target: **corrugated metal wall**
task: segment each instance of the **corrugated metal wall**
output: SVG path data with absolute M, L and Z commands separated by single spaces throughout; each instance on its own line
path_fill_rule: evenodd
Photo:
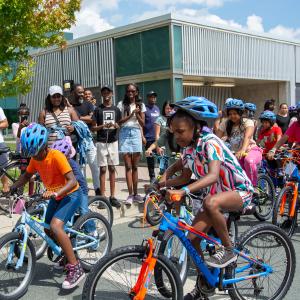
M 294 45 L 287 44 L 252 36 L 205 28 L 199 26 L 183 25 L 183 70 L 185 75 L 192 75 L 222 77 L 248 78 L 277 80 L 289 80 L 295 77 L 295 64 Z
M 220 110 L 224 106 L 224 101 L 232 95 L 232 92 L 231 88 L 225 87 L 212 87 L 192 86 L 186 86 L 186 84 L 183 88 L 184 97 L 193 96 L 201 96 L 205 97 L 215 103 Z
M 300 83 L 300 47 L 296 46 L 295 45 L 296 51 L 295 49 L 296 63 L 295 61 L 296 67 L 296 83 Z M 298 97 L 297 99 L 299 99 Z
M 68 48 L 64 50 L 51 52 L 35 56 L 35 60 L 36 64 L 34 68 L 36 74 L 33 78 L 32 91 L 25 96 L 20 96 L 20 101 L 27 103 L 31 110 L 31 120 L 37 120 L 39 112 L 43 109 L 45 99 L 47 95 L 49 86 L 54 85 L 62 85 L 63 80 L 74 80 L 75 83 L 80 83 L 85 87 L 98 87 L 104 84 L 108 84 L 114 87 L 114 67 L 113 44 L 113 39 L 109 38 L 73 47 Z

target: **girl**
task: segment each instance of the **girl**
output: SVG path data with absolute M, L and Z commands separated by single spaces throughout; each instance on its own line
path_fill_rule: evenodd
M 175 137 L 176 142 L 180 147 L 184 148 L 182 158 L 177 164 L 183 167 L 181 175 L 173 179 L 168 179 L 164 182 L 159 183 L 160 187 L 166 186 L 170 187 L 189 184 L 180 190 L 168 190 L 167 197 L 172 201 L 172 195 L 178 195 L 182 197 L 186 194 L 198 192 L 205 188 L 209 188 L 209 193 L 203 202 L 203 210 L 197 214 L 193 222 L 193 227 L 197 230 L 207 232 L 211 226 L 215 229 L 222 242 L 224 248 L 217 250 L 216 254 L 207 259 L 206 262 L 209 266 L 223 268 L 237 259 L 236 254 L 232 251 L 232 247 L 223 213 L 225 212 L 238 211 L 248 206 L 251 202 L 253 190 L 252 184 L 238 162 L 236 158 L 218 137 L 211 133 L 201 132 L 201 120 L 211 118 L 218 118 L 218 113 L 217 108 L 213 103 L 202 97 L 190 97 L 181 101 L 177 101 L 175 105 L 178 109 L 175 114 L 171 116 L 170 125 Z M 196 283 L 195 289 L 184 298 L 186 299 L 199 299 L 202 295 Z M 201 253 L 199 238 L 191 234 L 189 237 L 197 251 Z M 194 183 L 188 184 L 193 173 L 197 180 Z M 197 281 L 201 279 L 199 275 Z
M 232 99 L 225 104 L 228 118 L 225 122 L 222 122 L 217 132 L 217 136 L 220 138 L 227 135 L 227 140 L 226 140 L 229 144 L 231 149 L 235 154 L 246 173 L 251 180 L 255 186 L 257 182 L 258 171 L 257 166 L 261 162 L 262 158 L 262 152 L 253 139 L 254 129 L 254 123 L 252 120 L 248 119 L 242 117 L 245 107 L 243 101 L 238 99 Z
M 165 101 L 162 108 L 162 115 L 158 117 L 157 118 L 154 125 L 156 141 L 160 138 L 159 137 L 165 133 L 167 128 L 167 119 L 170 115 L 171 114 L 173 109 L 171 106 L 171 105 L 170 101 Z
M 119 152 L 123 154 L 123 158 L 125 163 L 126 180 L 129 194 L 125 203 L 127 206 L 131 206 L 132 202 L 135 201 L 139 202 L 143 201 L 141 196 L 137 194 L 138 176 L 138 165 L 141 157 L 142 147 L 142 137 L 141 128 L 143 128 L 145 120 L 145 115 L 146 107 L 140 100 L 138 95 L 139 93 L 138 86 L 132 83 L 126 86 L 126 92 L 123 101 L 119 102 L 117 106 L 121 111 L 122 115 L 122 119 L 118 122 L 121 128 L 119 134 Z
M 279 107 L 280 109 L 277 115 L 276 116 L 276 122 L 281 129 L 283 134 L 284 133 L 288 128 L 290 120 L 288 109 L 288 105 L 285 103 L 281 103 Z

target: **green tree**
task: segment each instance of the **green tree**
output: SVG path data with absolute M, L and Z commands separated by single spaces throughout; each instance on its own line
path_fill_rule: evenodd
M 81 0 L 0 0 L 0 98 L 11 96 L 18 94 L 24 94 L 30 91 L 31 85 L 30 79 L 32 75 L 34 62 L 29 53 L 31 48 L 43 48 L 57 45 L 64 48 L 66 44 L 63 34 L 63 30 L 68 29 L 75 23 L 75 12 L 79 10 Z

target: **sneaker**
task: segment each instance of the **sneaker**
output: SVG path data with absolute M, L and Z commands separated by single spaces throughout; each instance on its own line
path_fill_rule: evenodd
M 133 195 L 129 195 L 126 200 L 125 203 L 126 206 L 129 207 L 132 205 L 134 197 Z
M 78 285 L 81 280 L 85 277 L 85 274 L 81 266 L 80 262 L 79 262 L 75 265 L 67 264 L 66 267 L 67 271 L 67 275 L 66 278 L 63 283 L 62 286 L 63 289 L 71 289 Z
M 63 254 L 62 256 L 60 256 L 54 265 L 54 269 L 58 270 L 62 270 L 65 269 L 67 262 L 66 258 Z
M 199 290 L 198 283 L 199 277 L 198 275 L 194 289 L 190 292 L 184 296 L 183 300 L 205 300 L 209 298 L 207 297 L 201 293 L 200 288 Z
M 138 194 L 133 196 L 133 201 L 139 203 L 144 203 L 144 201 L 142 197 Z
M 121 206 L 121 203 L 114 197 L 112 195 L 109 199 L 112 206 L 118 208 L 122 207 Z
M 221 248 L 217 250 L 216 253 L 206 260 L 207 265 L 216 268 L 223 268 L 230 264 L 231 263 L 237 260 L 237 255 L 231 250 L 233 249 Z
M 100 188 L 97 188 L 95 191 L 95 195 L 98 196 L 100 196 L 101 195 Z

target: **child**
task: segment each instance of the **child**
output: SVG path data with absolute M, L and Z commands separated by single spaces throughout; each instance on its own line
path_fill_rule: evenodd
M 24 130 L 21 136 L 21 140 L 22 154 L 26 157 L 32 157 L 25 173 L 21 175 L 17 182 L 12 185 L 11 189 L 14 190 L 25 185 L 36 172 L 38 172 L 46 189 L 43 195 L 44 199 L 50 199 L 47 210 L 45 219 L 45 223 L 50 224 L 50 230 L 54 237 L 61 247 L 68 261 L 66 267 L 67 271 L 67 275 L 62 285 L 62 289 L 71 289 L 79 284 L 85 275 L 80 263 L 75 256 L 69 236 L 65 233 L 64 228 L 65 223 L 68 222 L 80 205 L 80 200 L 82 196 L 82 192 L 69 164 L 65 156 L 60 151 L 48 149 L 47 145 L 48 135 L 47 129 L 40 124 L 32 123 Z
M 214 267 L 223 268 L 237 259 L 236 254 L 232 251 L 232 247 L 223 213 L 228 212 L 241 210 L 247 207 L 251 202 L 253 191 L 253 187 L 245 172 L 238 163 L 237 159 L 217 136 L 210 133 L 202 132 L 200 120 L 211 118 L 216 118 L 218 115 L 217 107 L 213 103 L 202 97 L 190 97 L 181 101 L 177 101 L 175 105 L 178 109 L 175 114 L 171 117 L 171 128 L 174 134 L 177 144 L 184 149 L 183 155 L 181 161 L 183 168 L 182 173 L 179 177 L 158 183 L 161 186 L 172 186 L 186 185 L 180 190 L 167 190 L 167 197 L 172 201 L 172 195 L 177 195 L 182 197 L 187 194 L 197 192 L 209 186 L 209 194 L 203 201 L 203 210 L 197 214 L 193 222 L 193 226 L 197 231 L 207 232 L 211 226 L 215 229 L 222 242 L 223 247 L 217 250 L 216 254 L 207 259 L 206 262 L 209 266 Z M 184 299 L 199 299 L 203 296 L 197 284 L 195 288 L 190 294 L 186 295 Z M 200 243 L 199 238 L 192 234 L 189 237 L 197 251 L 201 253 Z M 197 179 L 194 183 L 188 184 L 193 173 Z M 197 282 L 201 279 L 199 275 Z

